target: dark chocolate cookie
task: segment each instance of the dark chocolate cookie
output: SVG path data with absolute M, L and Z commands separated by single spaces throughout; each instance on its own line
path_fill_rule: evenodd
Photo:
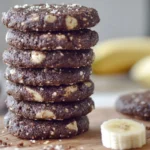
M 91 112 L 94 108 L 94 103 L 91 98 L 88 98 L 84 100 L 79 102 L 65 103 L 43 103 L 33 102 L 21 101 L 17 101 L 12 97 L 8 96 L 6 100 L 6 104 L 10 111 L 11 111 L 16 114 L 14 115 L 20 116 L 29 119 L 37 120 L 35 119 L 52 120 L 62 120 L 67 119 L 84 116 Z
M 98 14 L 98 13 L 95 9 L 91 8 L 87 8 L 87 7 L 74 4 L 66 5 L 67 4 L 62 5 L 50 4 L 38 4 L 34 5 L 27 5 L 19 6 L 17 5 L 12 8 L 7 12 L 3 13 L 2 20 L 4 24 L 5 25 L 9 28 L 20 30 L 25 32 L 30 31 L 61 31 L 76 30 L 88 28 L 95 26 L 100 20 Z
M 25 118 L 15 116 L 13 113 L 9 112 L 8 112 L 5 117 L 4 119 L 5 123 L 5 125 L 7 128 L 9 133 L 20 138 L 25 139 L 39 140 L 40 139 L 49 139 L 53 138 L 54 139 L 65 138 L 69 138 L 73 136 L 75 136 L 84 132 L 88 130 L 89 128 L 89 121 L 87 117 L 85 116 L 78 118 L 60 121 L 54 120 L 56 121 L 44 120 L 35 120 L 23 119 Z
M 98 34 L 94 31 L 89 30 L 87 29 L 88 30 L 84 30 L 65 32 L 59 32 L 39 33 L 35 33 L 29 32 L 31 33 L 25 33 L 15 30 L 9 30 L 7 33 L 6 38 L 6 42 L 10 45 L 15 47 L 19 49 L 24 49 L 43 50 L 78 50 L 89 49 L 93 46 L 98 42 Z
M 94 83 L 91 81 L 83 82 L 68 86 L 66 85 L 56 86 L 40 87 L 26 86 L 19 84 L 15 84 L 11 82 L 8 81 L 6 85 L 6 90 L 8 94 L 9 95 L 13 96 L 16 100 L 21 101 L 25 101 L 42 102 L 46 103 L 53 102 L 67 102 L 80 101 L 92 95 L 94 90 Z
M 70 69 L 33 69 L 17 68 L 7 67 L 5 74 L 5 77 L 6 79 L 12 81 L 10 82 L 18 83 L 26 85 L 37 86 L 54 86 L 65 85 L 69 85 L 89 80 L 91 73 L 91 69 L 90 67 L 86 67 Z
M 92 63 L 94 59 L 94 55 L 93 50 L 74 51 L 58 51 L 60 50 L 54 51 L 48 51 L 50 52 L 44 51 L 41 52 L 37 51 L 30 51 L 28 50 L 24 51 L 20 50 L 16 50 L 16 49 L 12 47 L 3 52 L 3 59 L 6 64 L 17 68 L 19 67 L 20 68 L 78 68 L 84 66 L 90 66 Z
M 116 109 L 117 111 L 130 116 L 133 117 L 134 117 L 144 120 L 150 120 L 150 91 L 140 91 L 142 92 L 131 93 L 124 95 L 118 98 L 117 102 L 116 103 Z

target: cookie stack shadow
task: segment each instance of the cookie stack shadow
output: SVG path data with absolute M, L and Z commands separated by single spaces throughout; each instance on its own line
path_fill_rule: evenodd
M 91 70 L 91 66 L 94 56 L 93 50 L 91 49 L 98 41 L 98 34 L 94 31 L 87 29 L 94 26 L 100 21 L 96 10 L 94 9 L 73 4 L 71 5 L 57 5 L 41 4 L 39 5 L 30 5 L 16 6 L 10 9 L 7 13 L 3 13 L 2 21 L 9 29 L 6 36 L 6 42 L 10 45 L 9 49 L 4 51 L 3 56 L 3 60 L 8 66 L 6 70 L 5 77 L 7 81 L 7 90 L 8 96 L 6 102 L 9 111 L 5 117 L 5 123 L 9 133 L 24 139 L 38 139 L 61 138 L 68 138 L 83 133 L 89 129 L 89 121 L 86 115 L 92 111 L 94 107 L 94 102 L 90 97 L 94 90 L 94 83 L 90 80 Z

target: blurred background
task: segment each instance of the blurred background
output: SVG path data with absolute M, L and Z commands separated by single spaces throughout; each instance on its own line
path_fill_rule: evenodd
M 150 0 L 113 0 L 114 1 L 106 0 L 43 0 L 6 0 L 2 2 L 1 1 L 0 10 L 1 13 L 7 11 L 11 7 L 17 4 L 18 5 L 40 3 L 75 3 L 83 5 L 97 9 L 100 15 L 101 21 L 94 29 L 99 32 L 100 43 L 94 48 L 96 52 L 96 61 L 93 66 L 94 73 L 93 77 L 92 77 L 96 85 L 95 93 L 93 96 L 97 107 L 102 106 L 100 107 L 108 106 L 106 107 L 113 106 L 116 99 L 120 94 L 145 88 L 149 88 L 149 84 L 145 84 L 150 77 L 148 70 L 150 70 L 150 63 L 149 59 L 138 62 L 142 59 L 150 54 L 150 41 L 148 37 L 150 34 Z M 5 92 L 5 88 L 4 83 L 3 74 L 5 67 L 1 60 L 0 66 L 1 70 L 0 74 L 1 76 L 0 80 L 1 84 L 0 110 L 2 111 L 4 107 Z M 0 36 L 1 56 L 3 51 L 9 46 L 5 42 L 5 36 L 7 29 L 0 23 Z M 143 73 L 140 77 L 139 71 Z M 143 71 L 144 66 L 148 66 Z M 106 54 L 103 53 L 103 50 L 106 51 Z M 101 68 L 105 68 L 102 71 Z

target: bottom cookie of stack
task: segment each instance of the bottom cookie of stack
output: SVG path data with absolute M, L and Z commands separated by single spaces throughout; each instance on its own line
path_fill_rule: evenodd
M 89 121 L 87 117 L 88 116 L 84 116 L 72 119 L 62 120 L 64 121 L 52 120 L 33 120 L 27 119 L 17 116 L 11 112 L 10 111 L 5 115 L 4 122 L 5 120 L 5 125 L 7 128 L 9 133 L 20 138 L 25 139 L 39 140 L 48 139 L 68 138 L 86 132 L 89 128 Z

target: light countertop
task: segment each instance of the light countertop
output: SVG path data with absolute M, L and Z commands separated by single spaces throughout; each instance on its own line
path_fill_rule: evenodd
M 94 101 L 95 101 L 96 107 L 113 107 L 116 100 L 119 95 L 143 89 L 142 87 L 141 87 L 137 84 L 130 80 L 128 76 L 127 75 L 123 75 L 107 76 L 94 76 L 93 74 L 92 79 L 95 84 L 95 91 L 92 97 L 93 97 Z

